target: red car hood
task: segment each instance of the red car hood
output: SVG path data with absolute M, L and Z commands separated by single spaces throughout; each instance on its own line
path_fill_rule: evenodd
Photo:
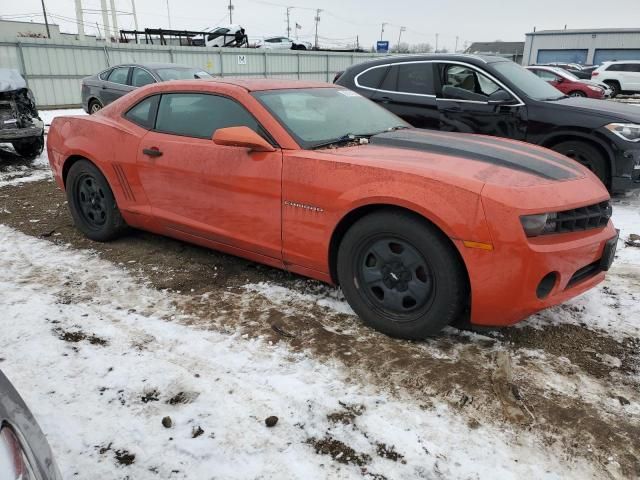
M 333 155 L 349 157 L 349 161 L 384 168 L 418 174 L 445 181 L 455 182 L 472 190 L 479 191 L 485 183 L 509 187 L 526 187 L 581 179 L 590 174 L 588 170 L 573 160 L 550 150 L 523 142 L 487 136 L 411 129 L 385 133 L 373 136 L 368 145 L 330 149 Z

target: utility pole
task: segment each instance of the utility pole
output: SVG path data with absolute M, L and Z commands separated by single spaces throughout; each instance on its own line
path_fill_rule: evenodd
M 131 0 L 132 6 L 132 11 L 134 22 L 134 26 L 136 31 L 138 31 L 138 24 L 136 10 L 135 4 L 135 0 Z M 136 43 L 138 43 L 137 34 L 136 36 Z
M 435 35 L 436 42 L 435 43 L 435 53 L 438 53 L 438 45 L 439 35 L 437 32 Z
M 232 3 L 232 0 L 229 0 L 229 4 L 228 8 L 229 12 L 229 23 L 232 24 L 233 24 L 232 17 L 232 13 L 234 9 L 234 7 Z
M 119 31 L 118 27 L 116 10 L 115 5 L 115 0 L 110 0 L 111 12 L 112 18 L 112 22 L 114 33 L 115 39 L 116 37 L 116 42 L 118 42 L 119 35 Z
M 399 53 L 400 50 L 401 36 L 404 31 L 406 31 L 406 27 L 402 26 L 400 28 L 398 39 L 398 44 L 397 49 Z
M 171 30 L 172 26 L 171 28 L 170 10 L 169 0 L 166 0 L 167 14 L 168 18 L 168 22 L 169 30 Z
M 383 40 L 384 28 L 384 27 L 388 24 L 383 22 L 381 25 L 381 34 L 380 38 L 381 42 Z
M 457 53 L 458 49 L 458 46 L 459 36 L 456 36 L 455 48 L 454 53 Z
M 286 9 L 287 27 L 287 38 L 290 38 L 290 10 L 294 7 L 287 7 Z
M 317 9 L 316 11 L 316 15 L 314 19 L 315 21 L 315 49 L 318 49 L 319 45 L 318 44 L 318 24 L 320 20 L 320 14 L 322 10 L 321 9 Z
M 109 25 L 108 11 L 107 6 L 106 0 L 101 0 L 101 6 L 103 23 L 103 27 L 105 42 L 110 43 L 111 41 L 111 37 Z
M 47 36 L 49 39 L 51 38 L 50 33 L 49 25 L 47 17 L 46 10 L 44 2 L 44 0 L 41 0 L 43 13 L 45 24 L 46 26 Z
M 75 0 L 76 16 L 76 20 L 78 27 L 78 40 L 85 40 L 84 24 L 81 0 Z

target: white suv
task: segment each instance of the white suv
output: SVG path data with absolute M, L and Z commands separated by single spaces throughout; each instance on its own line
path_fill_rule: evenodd
M 607 84 L 612 88 L 612 97 L 622 92 L 640 92 L 640 60 L 629 60 L 627 61 L 622 61 L 606 62 L 595 70 L 592 74 L 592 80 Z

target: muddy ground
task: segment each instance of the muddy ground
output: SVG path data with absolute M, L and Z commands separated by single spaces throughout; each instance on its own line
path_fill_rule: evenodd
M 578 321 L 535 328 L 526 322 L 517 328 L 469 332 L 449 328 L 441 336 L 421 342 L 394 340 L 364 327 L 355 316 L 318 304 L 317 299 L 341 300 L 339 289 L 221 253 L 135 230 L 115 242 L 100 244 L 86 239 L 73 228 L 64 197 L 51 180 L 44 180 L 0 188 L 0 222 L 28 234 L 79 249 L 89 249 L 130 271 L 157 288 L 179 292 L 186 320 L 199 328 L 238 331 L 273 342 L 283 342 L 296 351 L 304 350 L 328 362 L 338 362 L 350 370 L 353 383 L 374 384 L 394 395 L 407 395 L 429 410 L 434 397 L 453 404 L 472 429 L 484 423 L 493 423 L 514 431 L 535 431 L 543 443 L 558 445 L 568 460 L 581 456 L 599 465 L 603 478 L 640 478 L 640 420 L 637 414 L 640 403 L 640 338 L 615 337 L 580 324 L 580 318 L 587 313 L 573 305 L 562 306 L 543 314 L 568 313 Z M 245 286 L 266 283 L 295 293 L 287 296 L 270 296 Z M 330 439 L 309 439 L 319 454 L 329 454 L 338 447 Z M 351 406 L 343 412 L 336 412 L 334 422 L 350 423 L 357 414 L 357 407 Z M 2 168 L 29 169 L 21 160 L 4 158 Z M 401 446 L 390 445 L 382 449 L 401 456 Z M 601 295 L 618 295 L 609 287 L 600 285 Z M 72 288 L 62 302 L 74 302 Z M 613 304 L 610 315 L 622 315 Z

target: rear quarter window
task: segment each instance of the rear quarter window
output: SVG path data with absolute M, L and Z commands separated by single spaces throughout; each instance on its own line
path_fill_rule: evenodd
M 359 85 L 367 88 L 378 89 L 382 83 L 389 69 L 388 65 L 383 67 L 375 67 L 365 71 L 358 76 L 358 81 Z
M 153 95 L 155 96 L 148 97 L 144 99 L 127 111 L 125 118 L 145 129 L 150 130 L 154 128 L 155 119 L 160 95 Z

